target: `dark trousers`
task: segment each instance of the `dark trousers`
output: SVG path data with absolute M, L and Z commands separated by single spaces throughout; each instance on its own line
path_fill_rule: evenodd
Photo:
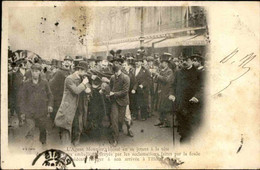
M 192 112 L 188 111 L 177 111 L 176 113 L 178 124 L 178 129 L 177 129 L 179 133 L 179 134 L 181 137 L 181 142 L 189 141 L 192 133 L 192 129 L 191 126 L 192 128 L 191 122 L 192 124 Z
M 133 116 L 137 118 L 138 116 L 138 112 L 140 109 L 141 113 L 141 118 L 143 119 L 147 119 L 148 117 L 148 102 L 149 94 L 147 93 L 142 93 L 138 94 L 135 94 L 134 96 L 134 100 L 133 105 L 134 103 L 133 110 Z
M 112 136 L 113 140 L 118 141 L 119 135 L 119 126 L 122 126 L 123 125 L 126 111 L 126 106 L 122 106 L 118 105 L 119 104 L 115 101 L 113 101 L 111 107 L 111 112 L 110 116 L 112 127 Z
M 72 129 L 72 137 L 71 142 L 75 143 L 79 143 L 81 134 L 82 132 L 83 123 L 82 120 L 82 113 L 81 115 L 78 108 L 75 115 L 75 116 L 73 120 Z
M 32 118 L 28 118 L 27 117 L 26 122 L 29 128 L 28 127 L 28 131 L 26 135 L 26 138 L 33 138 L 34 134 L 34 130 L 36 126 L 37 128 L 38 126 L 40 133 L 39 139 L 41 143 L 46 143 L 46 130 L 45 126 L 40 119 L 36 118 L 37 119 Z

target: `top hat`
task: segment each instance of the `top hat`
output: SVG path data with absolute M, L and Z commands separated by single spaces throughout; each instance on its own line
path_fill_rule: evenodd
M 68 60 L 69 61 L 73 61 L 73 58 L 70 56 L 65 56 L 64 61 Z
M 84 61 L 80 61 L 79 64 L 74 68 L 79 68 L 84 70 L 87 71 L 88 69 L 88 62 Z
M 53 59 L 52 58 L 51 65 L 57 66 L 57 61 L 59 60 Z
M 83 56 L 75 56 L 74 62 L 75 61 L 83 61 Z
M 163 53 L 163 55 L 161 55 L 160 60 L 162 63 L 164 61 L 169 62 L 170 58 L 172 55 L 169 53 Z

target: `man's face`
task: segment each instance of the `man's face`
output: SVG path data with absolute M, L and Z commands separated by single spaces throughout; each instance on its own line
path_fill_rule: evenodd
M 191 61 L 193 62 L 193 66 L 197 68 L 201 66 L 201 65 L 200 61 L 196 58 L 195 58 Z
M 90 61 L 89 64 L 92 68 L 93 67 L 96 65 L 95 61 Z
M 193 63 L 191 59 L 189 58 L 185 58 L 184 60 L 183 58 L 183 63 L 182 64 L 183 68 L 187 68 L 191 67 Z
M 122 65 L 122 66 L 126 71 L 128 66 L 127 62 L 124 62 Z
M 39 79 L 39 78 L 41 71 L 37 69 L 33 69 L 31 70 L 32 74 L 32 78 L 35 79 Z
M 169 65 L 168 64 L 166 61 L 162 61 L 161 64 L 161 68 L 165 68 Z
M 65 60 L 64 62 L 63 60 L 63 66 L 68 69 L 70 69 L 73 62 L 69 60 Z
M 153 66 L 153 61 L 148 61 L 148 66 L 151 67 Z
M 141 67 L 143 62 L 141 61 L 136 61 L 135 63 L 136 67 Z
M 107 60 L 102 60 L 102 64 L 101 62 L 102 68 L 107 68 L 109 63 L 108 62 Z

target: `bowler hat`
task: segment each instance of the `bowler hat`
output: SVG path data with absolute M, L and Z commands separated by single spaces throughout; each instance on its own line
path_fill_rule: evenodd
M 87 71 L 88 69 L 88 62 L 84 61 L 80 61 L 79 64 L 74 68 L 79 68 Z
M 75 56 L 74 62 L 75 61 L 83 61 L 83 56 Z
M 36 63 L 32 65 L 31 68 L 33 71 L 35 69 L 41 71 L 42 67 L 39 63 Z
M 69 61 L 73 61 L 72 57 L 70 56 L 65 56 L 64 61 L 68 60 Z
M 102 56 L 97 56 L 96 59 L 96 61 L 100 61 L 104 60 L 104 57 Z

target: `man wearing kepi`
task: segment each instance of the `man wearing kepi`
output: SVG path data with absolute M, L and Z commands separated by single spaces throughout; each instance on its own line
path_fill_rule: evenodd
M 110 88 L 111 90 L 109 96 L 110 94 L 111 104 L 111 114 L 112 134 L 112 138 L 113 140 L 111 141 L 113 146 L 116 146 L 118 142 L 119 134 L 119 127 L 123 124 L 125 116 L 126 111 L 126 107 L 129 103 L 129 97 L 128 93 L 130 85 L 130 79 L 128 76 L 121 72 L 121 66 L 117 61 L 113 61 L 113 68 L 114 76 L 113 74 L 110 80 Z
M 174 103 L 174 112 L 176 113 L 178 124 L 178 131 L 181 137 L 179 142 L 189 142 L 192 131 L 192 127 L 191 124 L 193 111 L 194 103 L 198 103 L 199 101 L 195 96 L 197 92 L 200 85 L 198 81 L 198 72 L 196 68 L 192 65 L 192 61 L 190 57 L 185 57 L 183 60 L 182 69 L 177 71 L 175 77 L 172 88 L 171 96 L 170 94 L 169 99 L 173 101 Z
M 20 109 L 21 107 L 21 113 L 25 114 L 26 118 L 26 122 L 29 126 L 28 132 L 26 136 L 27 139 L 33 139 L 34 131 L 35 126 L 39 127 L 40 133 L 40 141 L 43 145 L 46 144 L 46 128 L 48 125 L 47 121 L 49 113 L 51 113 L 53 109 L 52 107 L 53 103 L 53 97 L 49 86 L 47 81 L 42 79 L 40 76 L 41 72 L 41 68 L 42 69 L 40 64 L 36 63 L 37 64 L 32 65 L 31 69 L 32 75 L 32 79 L 28 79 L 24 84 L 22 93 L 21 98 Z
M 68 144 L 71 142 L 78 142 L 81 133 L 82 127 L 82 123 L 80 120 L 81 115 L 79 115 L 78 106 L 79 98 L 79 94 L 85 90 L 88 89 L 89 83 L 88 85 L 89 80 L 86 76 L 81 82 L 83 76 L 86 75 L 88 68 L 88 63 L 84 61 L 82 61 L 75 67 L 76 71 L 72 74 L 70 75 L 65 79 L 64 88 L 64 92 L 61 104 L 55 118 L 55 124 L 56 126 L 61 128 L 61 138 L 62 144 Z M 71 141 L 72 135 L 71 137 L 73 127 L 77 129 L 78 131 L 77 136 L 73 136 L 76 141 Z

